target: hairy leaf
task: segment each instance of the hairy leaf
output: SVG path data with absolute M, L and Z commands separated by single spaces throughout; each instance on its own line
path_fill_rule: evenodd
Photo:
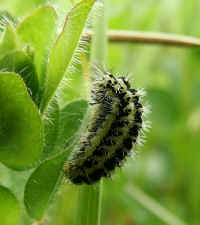
M 60 134 L 57 142 L 57 146 L 62 149 L 63 148 L 70 144 L 74 139 L 75 138 L 74 136 L 79 129 L 81 125 L 83 119 L 86 113 L 88 105 L 86 101 L 84 100 L 78 100 L 70 103 L 61 109 L 60 118 Z
M 45 142 L 44 147 L 43 158 L 45 158 L 53 155 L 56 153 L 55 149 L 59 131 L 59 123 L 60 111 L 59 106 L 56 100 L 54 99 L 51 103 L 49 110 L 45 116 L 44 123 L 44 128 Z
M 46 90 L 44 98 L 41 106 L 41 110 L 44 111 L 50 100 L 57 88 L 71 60 L 75 50 L 78 45 L 79 41 L 81 35 L 87 19 L 89 13 L 95 1 L 96 0 L 83 0 L 74 6 L 70 12 L 67 17 L 63 30 L 59 36 L 52 50 L 49 61 L 47 72 L 47 77 Z
M 41 219 L 42 218 L 45 211 L 54 197 L 59 185 L 62 177 L 62 172 L 63 164 L 65 160 L 66 156 L 66 152 L 63 153 L 51 159 L 49 159 L 45 161 L 33 172 L 28 181 L 25 188 L 24 199 L 25 204 L 28 214 L 33 218 L 37 219 Z

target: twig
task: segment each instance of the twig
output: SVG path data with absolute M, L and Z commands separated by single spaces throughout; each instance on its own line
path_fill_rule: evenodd
M 131 31 L 115 30 L 111 30 L 107 33 L 108 39 L 108 40 L 114 42 L 133 43 L 154 44 L 158 44 L 172 46 L 189 47 L 200 46 L 200 39 L 188 36 L 182 35 L 171 34 L 152 32 Z M 93 33 L 91 30 L 87 30 L 84 35 L 84 36 L 90 40 L 91 40 Z

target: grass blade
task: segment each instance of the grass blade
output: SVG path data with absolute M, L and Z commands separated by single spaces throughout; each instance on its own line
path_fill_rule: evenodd
M 166 224 L 171 225 L 186 225 L 186 223 L 182 221 L 172 213 L 170 212 L 156 201 L 152 198 L 146 194 L 141 190 L 137 187 L 132 185 L 127 188 L 126 193 L 122 193 L 122 195 L 126 195 L 129 200 L 135 201 L 135 200 L 139 202 L 141 205 L 147 209 L 152 213 L 158 217 L 162 221 Z

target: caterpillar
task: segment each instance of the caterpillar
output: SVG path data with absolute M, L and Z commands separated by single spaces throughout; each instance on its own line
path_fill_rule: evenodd
M 144 108 L 140 101 L 141 93 L 135 89 L 131 88 L 129 81 L 124 77 L 120 77 L 116 78 L 113 74 L 104 71 L 102 75 L 92 82 L 91 94 L 91 98 L 89 102 L 89 113 L 86 127 L 80 136 L 68 161 L 64 167 L 64 174 L 71 182 L 78 185 L 83 184 L 93 184 L 99 181 L 103 177 L 110 177 L 116 167 L 121 167 L 124 161 L 136 144 L 141 130 L 143 126 L 143 120 L 142 116 L 144 111 Z

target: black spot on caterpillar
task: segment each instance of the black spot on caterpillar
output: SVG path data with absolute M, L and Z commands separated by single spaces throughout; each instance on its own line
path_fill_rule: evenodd
M 115 76 L 107 72 L 105 72 L 102 76 L 94 81 L 93 82 L 91 94 L 91 99 L 89 103 L 89 113 L 87 126 L 83 133 L 81 134 L 80 139 L 77 144 L 76 144 L 69 160 L 65 165 L 64 172 L 67 178 L 74 184 L 93 184 L 99 181 L 103 177 L 109 177 L 116 167 L 120 167 L 125 159 L 130 153 L 138 139 L 143 123 L 142 114 L 143 116 L 143 106 L 140 101 L 141 94 L 136 90 L 131 88 L 130 84 L 125 77 L 121 77 L 115 78 Z

